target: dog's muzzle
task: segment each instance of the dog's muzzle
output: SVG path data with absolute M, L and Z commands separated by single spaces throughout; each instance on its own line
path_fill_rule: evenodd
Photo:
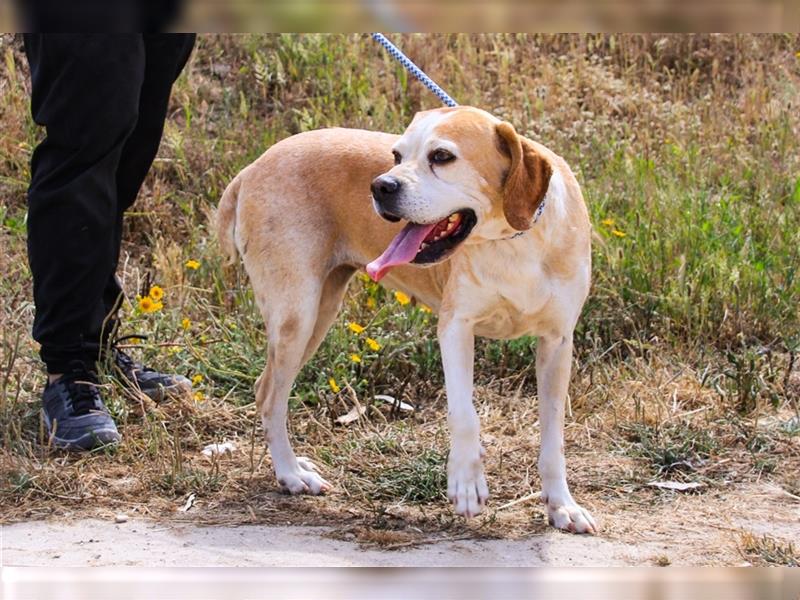
M 400 180 L 393 176 L 389 175 L 381 175 L 373 180 L 371 187 L 375 210 L 381 217 L 391 222 L 397 222 L 402 219 L 398 216 L 396 206 L 402 186 Z

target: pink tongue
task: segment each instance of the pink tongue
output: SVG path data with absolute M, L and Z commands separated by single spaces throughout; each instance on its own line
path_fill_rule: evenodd
M 392 241 L 389 246 L 381 255 L 366 266 L 366 271 L 373 280 L 377 282 L 384 276 L 389 269 L 395 266 L 411 262 L 418 252 L 420 245 L 428 234 L 433 230 L 437 224 L 423 225 L 408 223 Z

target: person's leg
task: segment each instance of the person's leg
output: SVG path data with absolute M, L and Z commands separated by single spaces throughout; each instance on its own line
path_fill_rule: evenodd
M 114 318 L 121 302 L 123 293 L 116 272 L 121 244 L 123 224 L 123 214 L 133 203 L 156 155 L 162 135 L 172 86 L 188 60 L 195 41 L 195 34 L 145 34 L 144 38 L 145 54 L 145 71 L 139 99 L 138 118 L 135 128 L 126 141 L 120 157 L 116 180 L 117 192 L 117 208 L 113 232 L 113 253 L 112 260 L 114 269 L 110 274 L 104 290 L 104 307 L 110 318 L 103 332 L 105 340 L 112 334 L 116 322 Z
M 117 244 L 114 233 L 118 210 L 117 170 L 123 149 L 137 122 L 140 94 L 145 72 L 145 45 L 141 35 L 25 35 L 25 47 L 31 69 L 33 118 L 46 128 L 46 137 L 35 149 L 31 165 L 31 183 L 28 196 L 28 246 L 36 309 L 33 331 L 34 338 L 41 344 L 41 356 L 50 373 L 65 373 L 73 360 L 81 360 L 87 369 L 93 368 L 99 350 L 101 330 L 107 313 L 103 297 L 108 280 L 114 270 Z
M 44 418 L 51 443 L 64 449 L 83 450 L 119 442 L 120 436 L 101 398 L 93 369 L 100 350 L 100 337 L 106 312 L 102 296 L 109 274 L 113 272 L 114 241 L 113 230 L 118 205 L 116 175 L 122 149 L 137 122 L 139 98 L 145 67 L 144 43 L 141 35 L 25 35 L 25 48 L 31 69 L 32 94 L 31 109 L 35 121 L 46 128 L 46 137 L 34 150 L 31 165 L 31 182 L 28 195 L 28 249 L 36 310 L 32 335 L 41 345 L 41 354 L 51 378 L 42 395 Z
M 107 317 L 102 334 L 107 366 L 114 366 L 123 384 L 145 394 L 155 401 L 160 401 L 166 395 L 191 390 L 191 382 L 185 377 L 174 374 L 167 374 L 148 368 L 132 359 L 114 344 L 117 326 L 116 316 L 124 294 L 116 272 L 121 245 L 124 211 L 133 204 L 146 175 L 156 155 L 163 131 L 172 86 L 189 58 L 195 39 L 194 34 L 145 34 L 144 38 L 145 52 L 145 71 L 138 107 L 139 117 L 135 128 L 126 141 L 122 151 L 117 172 L 117 209 L 112 233 L 113 265 L 104 289 L 103 300 Z

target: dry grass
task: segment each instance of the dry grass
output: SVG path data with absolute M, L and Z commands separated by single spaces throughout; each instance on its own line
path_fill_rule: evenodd
M 756 566 L 777 566 L 800 567 L 800 554 L 791 542 L 786 542 L 767 535 L 757 536 L 749 532 L 741 533 L 740 544 L 742 556 Z
M 278 492 L 252 406 L 252 386 L 263 365 L 265 339 L 246 280 L 240 269 L 224 270 L 208 230 L 207 217 L 230 178 L 276 140 L 301 130 L 332 125 L 401 131 L 416 110 L 436 103 L 366 39 L 355 36 L 203 37 L 174 94 L 160 155 L 127 222 L 121 277 L 132 296 L 156 282 L 166 290 L 165 310 L 147 316 L 126 305 L 127 332 L 150 333 L 132 352 L 161 367 L 204 377 L 197 387 L 204 399 L 180 398 L 156 406 L 128 394 L 108 376 L 106 395 L 125 439 L 117 451 L 71 457 L 48 448 L 40 423 L 38 397 L 44 379 L 29 332 L 33 311 L 25 252 L 24 197 L 31 149 L 42 134 L 29 120 L 25 62 L 17 40 L 5 35 L 0 42 L 5 67 L 0 73 L 0 273 L 0 496 L 0 522 L 67 515 L 127 513 L 207 523 L 324 523 L 363 543 L 402 548 L 442 531 L 448 536 L 518 537 L 546 531 L 545 517 L 536 499 L 503 506 L 537 491 L 538 426 L 532 360 L 535 340 L 478 343 L 476 405 L 481 416 L 492 500 L 487 514 L 469 525 L 453 516 L 443 496 L 447 441 L 442 378 L 435 338 L 435 317 L 358 278 L 353 284 L 344 314 L 293 389 L 291 426 L 297 452 L 315 459 L 337 490 L 326 498 L 290 497 Z M 459 101 L 486 107 L 564 155 L 583 183 L 596 231 L 594 289 L 579 328 L 566 437 L 570 481 L 575 496 L 604 520 L 604 536 L 635 541 L 637 519 L 662 532 L 675 528 L 653 516 L 681 511 L 682 524 L 701 523 L 714 505 L 736 514 L 739 499 L 767 484 L 791 504 L 800 494 L 798 273 L 800 238 L 800 120 L 795 106 L 800 78 L 798 36 L 499 36 L 403 37 L 402 46 Z M 211 460 L 200 453 L 206 443 L 235 440 L 235 453 Z M 655 489 L 654 479 L 704 484 L 690 494 Z M 371 399 L 382 392 L 415 405 L 410 415 Z M 367 406 L 366 416 L 345 427 L 335 421 L 355 404 Z M 773 498 L 740 510 L 763 517 L 781 508 Z M 360 336 L 348 330 L 347 321 L 368 327 Z M 366 335 L 382 344 L 378 352 L 365 346 Z M 186 513 L 180 510 L 192 494 L 196 502 Z M 197 271 L 184 266 L 189 258 L 201 262 Z M 676 558 L 654 554 L 658 565 Z M 343 391 L 332 392 L 330 377 Z

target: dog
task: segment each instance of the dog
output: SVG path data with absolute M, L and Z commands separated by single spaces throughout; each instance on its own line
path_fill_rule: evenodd
M 240 255 L 265 322 L 269 342 L 266 367 L 256 383 L 256 401 L 278 482 L 291 493 L 321 494 L 332 488 L 309 460 L 295 456 L 287 432 L 288 395 L 296 375 L 316 351 L 339 312 L 350 278 L 364 268 L 373 279 L 417 298 L 439 314 L 437 331 L 444 369 L 450 437 L 447 489 L 456 513 L 469 518 L 482 512 L 489 494 L 484 471 L 479 419 L 473 404 L 474 335 L 507 340 L 526 335 L 538 336 L 536 359 L 541 436 L 538 466 L 550 525 L 577 533 L 596 533 L 595 520 L 573 499 L 567 484 L 563 437 L 565 404 L 570 376 L 574 330 L 589 290 L 591 273 L 591 227 L 580 187 L 565 161 L 543 145 L 519 135 L 512 125 L 474 107 L 454 107 L 419 112 L 402 135 L 338 128 L 305 132 L 280 141 L 242 171 L 226 187 L 216 213 L 216 227 L 221 249 L 232 261 Z

